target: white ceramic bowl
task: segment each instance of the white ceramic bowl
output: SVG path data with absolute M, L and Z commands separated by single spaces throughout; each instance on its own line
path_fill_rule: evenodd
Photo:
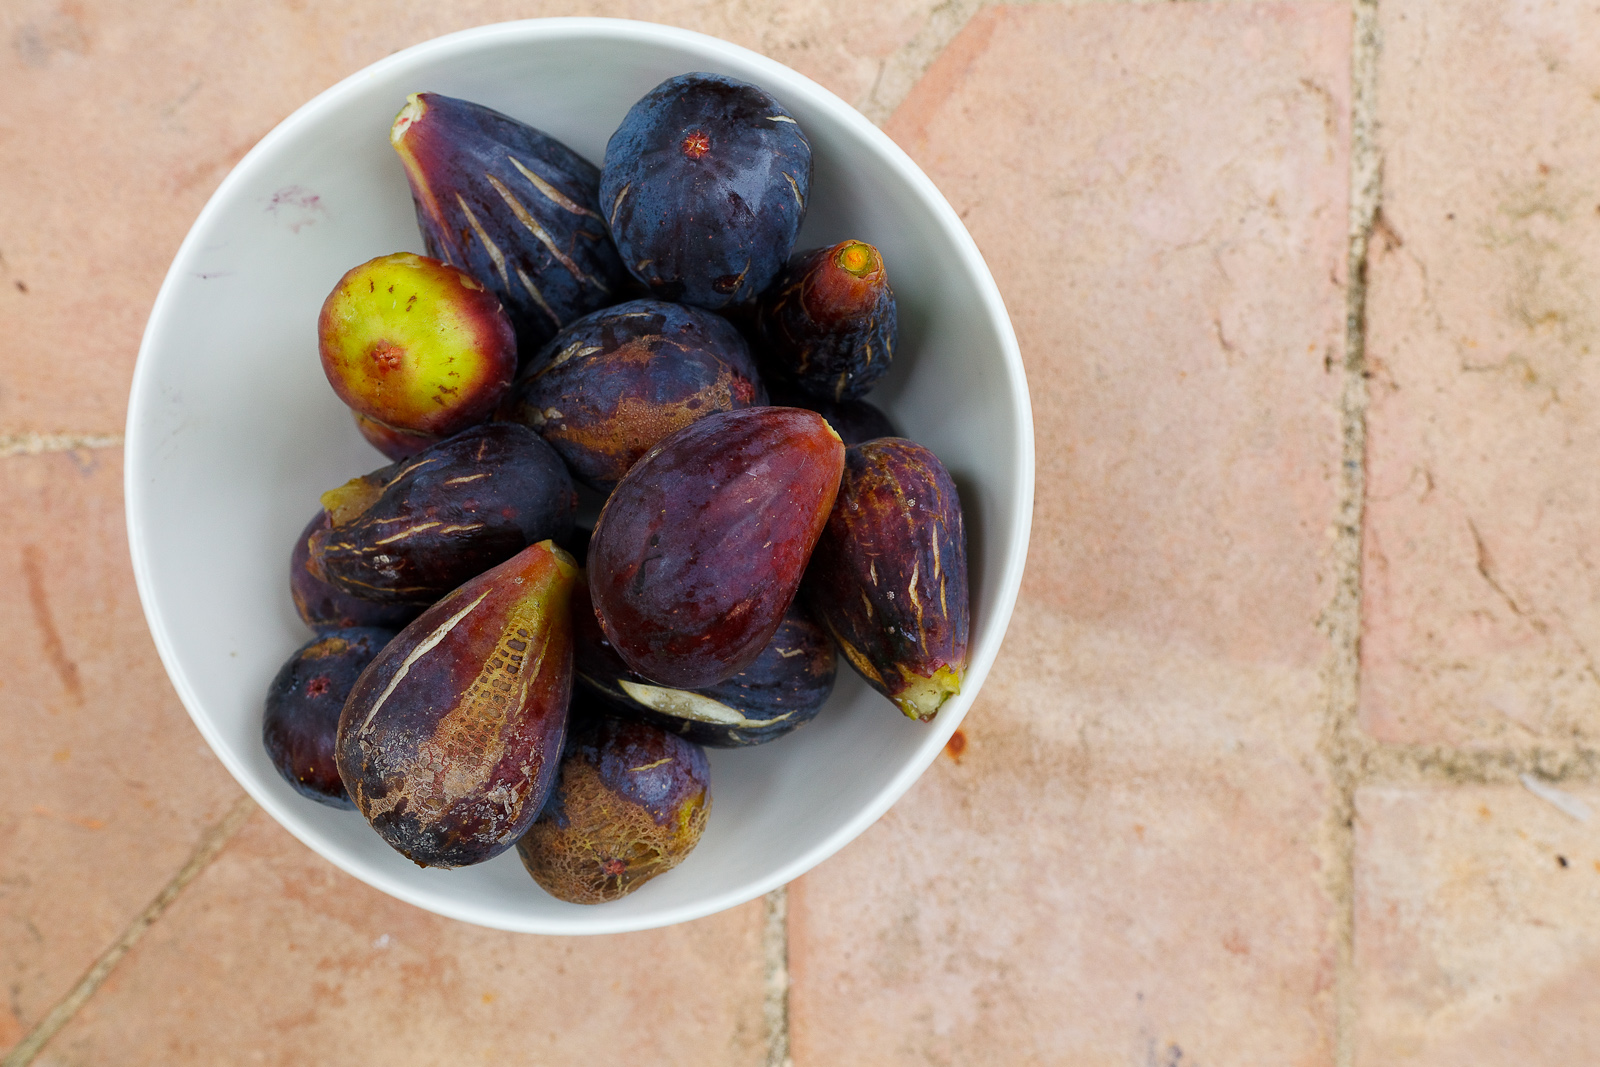
M 379 889 L 434 912 L 491 927 L 542 933 L 606 933 L 674 924 L 734 906 L 788 882 L 845 845 L 881 815 L 935 759 L 977 693 L 1001 643 L 1021 579 L 1031 516 L 1034 465 L 1030 408 L 1017 344 L 993 279 L 956 214 L 916 165 L 878 129 L 834 95 L 775 61 L 704 35 L 645 23 L 594 19 L 550 19 L 495 25 L 443 37 L 390 56 L 319 95 L 267 135 L 226 178 L 187 234 L 154 304 L 134 376 L 127 427 L 126 506 L 135 576 L 154 639 L 176 689 L 205 738 L 240 784 L 282 825 L 328 860 Z M 382 842 L 357 813 L 328 809 L 296 795 L 270 764 L 261 741 L 262 701 L 275 670 L 310 635 L 294 612 L 287 588 L 288 550 L 325 490 L 388 462 L 363 442 L 319 369 L 314 325 L 322 301 L 345 270 L 382 253 L 422 249 L 405 177 L 388 141 L 389 124 L 410 91 L 435 91 L 480 102 L 544 129 L 598 164 L 611 133 L 634 101 L 666 78 L 690 71 L 717 71 L 761 85 L 796 115 L 814 146 L 813 198 L 798 248 L 861 237 L 882 248 L 898 300 L 902 341 L 892 373 L 872 395 L 906 433 L 939 454 L 961 488 L 970 545 L 973 656 L 964 691 L 929 726 L 909 722 L 842 663 L 834 696 L 817 720 L 789 737 L 752 749 L 711 752 L 713 807 L 702 843 L 680 867 L 618 902 L 585 907 L 551 899 L 525 873 L 514 851 L 474 868 L 420 870 Z

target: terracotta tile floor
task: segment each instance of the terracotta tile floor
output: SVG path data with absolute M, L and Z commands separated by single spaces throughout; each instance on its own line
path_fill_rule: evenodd
M 0 729 L 0 968 L 3 1065 L 440 1062 L 861 1065 L 1560 1064 L 1588 1062 L 1600 1028 L 1600 575 L 1600 400 L 1589 394 L 1600 309 L 1600 18 L 1579 0 L 1416 0 L 992 5 L 970 0 L 599 3 L 16 0 L 0 7 L 0 328 Z M 649 17 L 759 48 L 820 81 L 884 125 L 952 200 L 988 259 L 1016 324 L 1032 386 L 1039 459 L 1033 550 L 1007 644 L 954 749 L 877 826 L 783 894 L 677 929 L 580 941 L 492 934 L 399 904 L 337 872 L 252 808 L 188 722 L 156 659 L 133 588 L 122 520 L 120 435 L 138 336 L 168 260 L 213 187 L 256 138 L 321 88 L 397 48 L 467 25 L 554 13 Z

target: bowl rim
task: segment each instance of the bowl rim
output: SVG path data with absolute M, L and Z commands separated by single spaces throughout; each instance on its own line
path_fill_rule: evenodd
M 1035 471 L 1033 424 L 1024 367 L 1014 328 L 991 272 L 959 216 L 919 166 L 880 128 L 832 91 L 775 59 L 706 33 L 640 20 L 591 17 L 555 17 L 490 23 L 425 40 L 375 61 L 318 93 L 273 127 L 233 167 L 209 197 L 180 244 L 159 289 L 143 333 L 132 378 L 124 438 L 124 512 L 136 586 L 153 642 L 174 689 L 209 747 L 245 792 L 292 835 L 344 872 L 392 896 L 430 912 L 477 925 L 516 932 L 568 935 L 617 933 L 657 928 L 702 918 L 764 896 L 820 864 L 875 823 L 926 771 L 959 725 L 986 678 L 1008 628 L 1022 580 L 1032 523 Z M 1018 414 L 1015 454 L 1019 491 L 1012 507 L 1013 529 L 999 577 L 994 618 L 983 639 L 974 643 L 962 692 L 945 705 L 917 749 L 873 799 L 823 839 L 761 877 L 675 907 L 608 920 L 604 909 L 586 910 L 581 917 L 518 923 L 491 920 L 468 903 L 458 907 L 413 893 L 409 885 L 357 867 L 339 852 L 326 849 L 280 815 L 280 798 L 263 790 L 232 756 L 181 667 L 174 640 L 156 598 L 149 545 L 138 514 L 149 463 L 149 432 L 139 420 L 153 401 L 155 348 L 165 329 L 186 262 L 225 201 L 283 141 L 319 121 L 372 77 L 414 64 L 468 55 L 485 43 L 546 43 L 570 38 L 684 46 L 765 70 L 782 92 L 804 95 L 873 146 L 910 186 L 959 251 L 999 339 L 1012 407 Z

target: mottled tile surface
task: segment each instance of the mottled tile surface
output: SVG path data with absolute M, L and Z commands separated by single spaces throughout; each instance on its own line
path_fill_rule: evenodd
M 128 562 L 120 489 L 122 468 L 117 451 L 0 458 L 0 727 L 4 732 L 4 772 L 0 774 L 0 985 L 8 998 L 0 1010 L 0 1051 L 10 1047 L 49 1010 L 185 863 L 207 827 L 219 819 L 240 791 L 206 746 L 173 693 L 148 635 Z
M 869 93 L 885 61 L 923 26 L 934 0 L 757 4 L 738 1 L 645 3 L 636 0 L 570 5 L 480 0 L 458 3 L 321 4 L 297 0 L 221 3 L 18 0 L 0 7 L 0 82 L 11 116 L 0 123 L 0 148 L 8 162 L 0 181 L 0 322 L 6 323 L 8 343 L 0 361 L 0 433 L 119 433 L 139 338 L 165 269 L 201 206 L 226 173 L 261 136 L 317 92 L 391 52 L 438 35 L 486 23 L 539 16 L 582 14 L 648 19 L 696 29 L 762 50 L 853 101 Z
M 1415 1067 L 1469 1064 L 1480 1067 L 1592 1063 L 1600 1039 L 1600 1013 L 1594 1009 L 1600 985 L 1600 821 L 1600 792 L 1590 786 L 1569 792 L 1593 814 L 1584 823 L 1520 787 L 1447 786 L 1362 789 L 1357 798 L 1356 956 L 1360 1019 L 1355 1063 L 1360 1067 Z
M 1019 332 L 1035 408 L 1039 469 L 1033 542 L 1022 600 L 995 670 L 966 724 L 960 761 L 943 760 L 881 823 L 792 890 L 793 1046 L 799 1064 L 1331 1063 L 1334 949 L 1320 842 L 1328 797 L 1314 749 L 1326 703 L 1318 671 L 1328 650 L 1316 622 L 1332 591 L 1327 554 L 1339 449 L 1337 397 L 1347 208 L 1348 8 L 1340 4 L 1007 7 L 978 15 L 936 64 L 888 126 L 961 212 L 993 269 Z
M 1377 100 L 1384 176 L 1382 218 L 1373 242 L 1370 271 L 1368 360 L 1372 371 L 1365 557 L 1362 724 L 1383 741 L 1463 744 L 1595 740 L 1600 734 L 1600 566 L 1595 530 L 1600 527 L 1600 483 L 1593 475 L 1600 446 L 1600 377 L 1594 354 L 1600 331 L 1600 24 L 1591 3 L 1389 0 L 1379 5 L 1383 42 Z
M 434 916 L 369 888 L 335 870 L 258 813 L 35 1062 L 52 1067 L 250 1063 L 285 1066 L 329 1062 L 379 1065 L 628 1063 L 717 1067 L 754 1067 L 764 1062 L 759 902 L 664 931 L 586 938 L 559 938 L 499 933 Z

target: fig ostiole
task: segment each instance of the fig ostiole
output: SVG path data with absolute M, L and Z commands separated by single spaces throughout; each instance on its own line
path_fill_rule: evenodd
M 947 471 L 931 451 L 904 438 L 881 438 L 848 448 L 840 491 L 805 577 L 806 600 L 835 639 L 842 654 L 871 686 L 888 697 L 910 718 L 929 722 L 948 698 L 959 692 L 967 668 L 970 615 L 965 535 L 959 496 Z
M 338 721 L 338 773 L 359 810 L 390 845 L 421 866 L 456 867 L 481 862 L 509 848 L 534 820 L 549 791 L 564 738 L 572 681 L 570 595 L 579 575 L 573 559 L 547 540 L 529 548 L 449 594 L 402 631 L 359 677 Z
M 719 413 L 700 420 L 662 440 L 628 472 L 605 503 L 589 547 L 588 587 L 605 636 L 625 664 L 648 682 L 677 689 L 698 689 L 715 684 L 748 667 L 773 637 L 791 603 L 838 489 L 845 447 L 821 416 L 801 409 L 761 407 Z

